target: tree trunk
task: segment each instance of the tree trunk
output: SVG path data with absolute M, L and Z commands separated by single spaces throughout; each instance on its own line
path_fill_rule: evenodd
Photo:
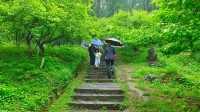
M 102 16 L 100 14 L 101 8 L 100 4 L 101 6 L 101 1 L 99 0 L 96 1 L 96 7 L 95 5 L 96 9 L 96 13 L 97 17 L 98 17 Z
M 33 52 L 32 45 L 32 36 L 30 32 L 27 36 L 26 40 L 28 48 L 28 52 L 29 56 L 32 56 Z
M 41 58 L 41 62 L 40 67 L 41 69 L 44 68 L 45 61 L 44 52 L 45 54 L 44 42 L 40 41 L 37 41 L 37 45 L 39 49 L 39 55 Z
M 41 70 L 44 66 L 45 62 L 45 57 L 42 57 L 40 67 Z
M 15 42 L 17 47 L 20 47 L 20 41 L 19 43 L 18 33 L 15 33 Z
M 47 35 L 46 38 L 35 41 L 37 42 L 37 45 L 39 49 L 39 56 L 43 59 L 41 61 L 40 68 L 43 68 L 44 67 L 45 59 L 45 49 L 44 45 L 47 43 L 52 43 L 50 42 L 58 40 L 61 38 L 50 38 L 50 36 L 48 37 Z
M 135 8 L 135 0 L 132 0 L 132 8 Z
M 191 51 L 193 51 L 194 43 L 193 44 L 194 41 L 192 37 L 193 36 L 189 36 L 187 40 L 188 40 L 189 46 Z
M 39 56 L 44 57 L 44 51 L 45 51 L 44 47 L 44 43 L 40 42 L 38 46 L 39 48 Z

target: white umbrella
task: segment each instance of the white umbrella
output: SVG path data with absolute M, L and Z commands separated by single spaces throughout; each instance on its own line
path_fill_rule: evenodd
M 123 45 L 123 43 L 119 40 L 115 38 L 109 38 L 105 39 L 106 44 L 107 43 L 110 43 L 112 46 L 117 47 L 122 47 Z

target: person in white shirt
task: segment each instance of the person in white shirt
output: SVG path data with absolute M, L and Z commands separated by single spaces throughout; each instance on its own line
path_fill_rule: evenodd
M 101 60 L 102 53 L 101 53 L 99 49 L 96 49 L 95 56 L 95 67 L 98 68 L 100 64 Z

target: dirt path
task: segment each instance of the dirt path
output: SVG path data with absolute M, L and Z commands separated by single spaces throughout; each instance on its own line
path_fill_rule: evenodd
M 130 104 L 131 100 L 137 99 L 136 98 L 143 101 L 147 101 L 148 99 L 148 97 L 143 95 L 145 94 L 145 92 L 137 88 L 136 89 L 136 85 L 135 83 L 136 79 L 134 79 L 131 77 L 134 72 L 134 67 L 132 65 L 126 64 L 120 64 L 116 67 L 117 69 L 117 75 L 118 79 L 121 83 L 123 85 L 127 87 L 129 89 L 125 91 L 127 91 L 127 96 L 129 100 L 129 107 L 128 112 L 135 112 L 134 106 L 135 105 L 131 103 Z

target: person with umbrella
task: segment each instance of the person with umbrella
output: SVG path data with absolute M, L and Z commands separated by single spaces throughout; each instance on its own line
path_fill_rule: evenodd
M 102 45 L 103 47 L 103 42 L 99 39 L 93 39 L 92 42 L 91 46 L 88 48 L 88 50 L 90 58 L 90 65 L 93 65 L 91 66 L 95 65 L 95 56 L 96 58 L 95 54 L 96 56 L 96 52 Z M 98 63 L 101 63 L 99 61 L 98 59 Z
M 95 62 L 95 52 L 96 48 L 95 48 L 94 44 L 91 44 L 88 48 L 89 55 L 90 59 L 90 65 L 93 66 Z
M 95 54 L 95 67 L 98 68 L 101 62 L 101 59 L 102 53 L 101 53 L 99 48 L 97 48 Z
M 111 72 L 113 72 L 114 61 L 115 61 L 116 54 L 114 46 L 113 48 L 109 42 L 106 47 L 104 52 L 105 58 L 106 66 L 108 70 L 110 69 L 112 70 Z M 109 79 L 110 78 L 113 77 L 111 75 L 113 74 L 107 73 Z M 110 71 L 108 71 L 106 71 L 108 72 Z
M 106 65 L 107 69 L 107 72 L 108 78 L 112 78 L 112 76 L 114 73 L 114 63 L 116 56 L 116 52 L 114 47 L 121 47 L 123 46 L 122 42 L 114 38 L 107 38 L 106 40 L 105 38 L 105 43 L 106 41 L 107 45 L 104 52 Z

